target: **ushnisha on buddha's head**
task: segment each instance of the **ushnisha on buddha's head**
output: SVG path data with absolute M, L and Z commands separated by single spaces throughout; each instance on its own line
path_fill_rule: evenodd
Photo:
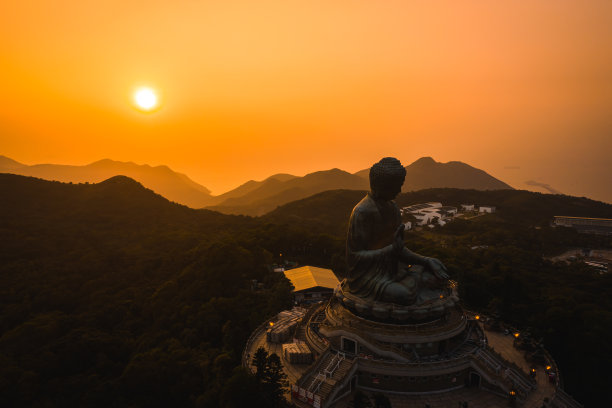
M 385 157 L 371 167 L 369 175 L 371 192 L 372 196 L 376 199 L 391 200 L 395 198 L 399 193 L 404 182 L 406 174 L 406 170 L 398 159 L 391 157 Z

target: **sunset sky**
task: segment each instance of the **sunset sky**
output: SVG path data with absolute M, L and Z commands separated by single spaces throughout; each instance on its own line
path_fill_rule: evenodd
M 86 164 L 103 158 L 155 165 L 166 164 L 219 194 L 246 181 L 284 172 L 297 175 L 336 167 L 353 172 L 367 167 L 384 156 L 394 155 L 407 164 L 425 155 L 440 161 L 460 160 L 482 169 L 516 187 L 525 188 L 526 179 L 546 183 L 564 193 L 612 201 L 612 0 L 490 1 L 349 1 L 331 0 L 157 1 L 19 0 L 0 3 L 0 153 L 23 163 Z M 149 113 L 135 108 L 131 95 L 140 86 L 149 86 L 158 93 L 162 105 Z

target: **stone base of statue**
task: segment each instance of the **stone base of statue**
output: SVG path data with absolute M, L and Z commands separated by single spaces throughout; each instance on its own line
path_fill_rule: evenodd
M 286 398 L 296 407 L 332 408 L 336 406 L 345 406 L 350 394 L 359 391 L 368 395 L 381 393 L 393 400 L 393 406 L 456 406 L 458 401 L 470 401 L 469 406 L 504 406 L 510 403 L 526 407 L 541 407 L 545 398 L 550 401 L 550 406 L 579 407 L 558 385 L 550 383 L 548 373 L 559 373 L 555 363 L 548 355 L 544 367 L 538 367 L 538 375 L 535 379 L 523 370 L 530 364 L 518 353 L 512 352 L 514 336 L 488 331 L 482 323 L 483 317 L 467 311 L 454 299 L 455 283 L 450 281 L 450 294 L 445 300 L 443 313 L 434 312 L 429 304 L 411 307 L 411 312 L 419 309 L 430 310 L 430 316 L 415 322 L 387 320 L 383 318 L 367 317 L 346 306 L 341 286 L 329 301 L 313 305 L 296 323 L 289 344 L 282 345 L 266 339 L 270 325 L 267 320 L 250 337 L 243 355 L 243 364 L 252 371 L 256 370 L 251 359 L 259 347 L 279 354 L 290 383 Z M 290 347 L 297 348 L 296 343 L 302 349 L 310 351 L 312 359 L 295 361 L 287 351 Z M 283 311 L 274 322 L 277 327 L 286 316 Z M 509 354 L 501 355 L 495 350 L 510 350 Z
M 471 386 L 484 387 L 499 395 L 507 395 L 515 389 L 524 399 L 535 386 L 525 374 L 518 371 L 502 371 L 501 367 L 507 364 L 488 351 L 484 332 L 475 319 L 468 316 L 459 304 L 455 285 L 451 282 L 441 298 L 410 306 L 395 305 L 381 302 L 366 302 L 344 291 L 341 284 L 329 302 L 313 308 L 304 319 L 304 340 L 316 357 L 315 361 L 292 386 L 292 401 L 299 406 L 331 407 L 344 396 L 358 389 L 371 393 L 381 392 L 396 395 L 419 395 L 445 393 Z M 515 384 L 521 380 L 521 387 Z
M 347 281 L 343 281 L 340 286 L 336 289 L 334 295 L 345 307 L 358 316 L 381 322 L 408 323 L 418 323 L 425 322 L 442 317 L 451 309 L 456 305 L 459 299 L 455 289 L 449 286 L 441 289 L 431 290 L 421 290 L 417 302 L 413 305 L 400 305 L 387 302 L 365 300 L 355 295 L 344 289 Z

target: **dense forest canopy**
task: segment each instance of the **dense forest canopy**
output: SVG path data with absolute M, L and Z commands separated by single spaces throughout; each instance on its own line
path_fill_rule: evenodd
M 268 403 L 255 380 L 240 368 L 240 354 L 251 331 L 267 317 L 291 305 L 291 287 L 285 278 L 268 270 L 267 265 L 286 259 L 317 266 L 330 267 L 341 277 L 344 273 L 344 236 L 350 211 L 366 192 L 333 190 L 282 206 L 262 218 L 230 216 L 171 203 L 126 177 L 115 177 L 99 184 L 65 184 L 1 173 L 0 180 L 0 406 L 203 406 L 218 407 L 263 406 Z M 612 205 L 581 198 L 507 190 L 491 191 L 432 189 L 399 195 L 399 206 L 436 200 L 450 206 L 468 203 L 496 205 L 497 213 L 406 234 L 408 248 L 445 261 L 453 278 L 459 280 L 462 299 L 466 306 L 501 318 L 540 337 L 560 364 L 568 391 L 587 406 L 612 404 L 606 389 L 609 376 L 604 374 L 612 363 L 612 279 L 609 274 L 602 275 L 578 261 L 569 264 L 548 262 L 545 257 L 572 248 L 612 248 L 611 237 L 582 235 L 570 229 L 550 227 L 553 214 L 612 218 Z M 261 290 L 252 291 L 252 279 L 264 283 Z

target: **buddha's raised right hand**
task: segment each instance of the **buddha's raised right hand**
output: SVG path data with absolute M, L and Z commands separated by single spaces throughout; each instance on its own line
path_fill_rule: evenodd
M 404 247 L 404 234 L 405 226 L 404 224 L 400 224 L 397 229 L 395 233 L 394 241 L 393 242 L 393 250 L 395 254 L 399 255 L 402 251 Z

